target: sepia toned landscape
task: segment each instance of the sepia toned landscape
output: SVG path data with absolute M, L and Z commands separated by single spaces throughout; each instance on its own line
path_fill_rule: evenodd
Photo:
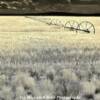
M 59 16 L 60 17 L 54 16 L 56 17 L 50 16 L 0 16 L 0 100 L 100 100 L 100 33 L 100 17 L 76 17 L 70 16 L 65 17 Z M 91 32 L 78 30 L 78 32 L 72 29 L 64 27 L 68 21 L 72 21 L 73 20 L 79 23 L 83 21 L 88 21 L 92 23 L 95 28 L 95 34 Z M 52 97 L 52 99 L 49 98 L 43 99 L 43 95 L 44 96 Z M 78 97 L 81 99 L 76 99 L 73 97 Z M 37 98 L 41 97 L 42 99 Z

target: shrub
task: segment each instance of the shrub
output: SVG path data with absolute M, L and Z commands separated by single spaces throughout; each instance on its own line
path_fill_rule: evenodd
M 79 95 L 81 90 L 81 86 L 79 82 L 77 81 L 71 81 L 71 83 L 70 81 L 68 85 L 66 82 L 67 86 L 66 84 L 67 88 L 67 95 L 70 96 L 78 96 Z
M 52 68 L 49 68 L 46 72 L 47 79 L 51 80 L 52 81 L 53 81 L 56 75 L 56 71 Z
M 81 94 L 82 92 L 83 97 L 85 95 L 94 95 L 95 93 L 96 88 L 94 84 L 91 82 L 86 81 L 81 83 L 82 89 Z
M 15 75 L 15 80 L 13 81 L 13 85 L 16 89 L 18 86 L 23 86 L 23 87 L 25 90 L 27 94 L 29 90 L 31 94 L 31 95 L 35 96 L 40 94 L 39 90 L 38 92 L 38 87 L 36 81 L 34 80 L 35 79 L 30 76 L 29 75 L 29 74 L 22 72 L 18 72 L 16 76 Z
M 78 77 L 76 75 L 72 70 L 68 69 L 63 69 L 61 72 L 62 78 L 65 80 L 70 81 L 70 80 L 74 81 L 78 81 Z
M 24 98 L 26 95 L 24 87 L 21 85 L 19 86 L 17 86 L 16 89 L 15 96 L 16 94 L 15 100 L 20 100 L 20 98 Z
M 43 80 L 41 80 L 39 85 L 39 89 L 40 91 L 42 96 L 54 96 L 54 88 L 55 88 L 51 81 L 47 79 Z
M 96 89 L 95 93 L 99 92 L 100 94 L 100 80 L 99 79 L 96 75 L 92 77 L 91 82 L 94 83 L 95 87 L 96 85 Z
M 13 94 L 11 88 L 12 87 L 3 86 L 1 91 L 0 92 L 0 98 L 3 100 L 13 100 Z
M 56 81 L 55 84 L 56 88 L 55 92 L 56 90 L 56 95 L 67 96 L 75 96 L 79 95 L 81 87 L 77 77 L 75 73 L 72 71 L 68 69 L 63 69 L 60 74 L 60 76 L 56 77 Z

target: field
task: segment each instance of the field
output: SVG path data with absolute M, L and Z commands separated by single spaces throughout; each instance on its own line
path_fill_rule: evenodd
M 26 17 L 22 16 L 0 16 L 0 100 L 38 100 L 35 98 L 37 98 L 40 100 L 64 100 L 68 100 L 67 97 L 77 97 L 77 96 L 81 98 L 80 100 L 100 100 L 100 33 L 99 35 L 100 29 L 100 18 L 98 17 L 62 17 L 37 16 Z M 89 21 L 94 24 L 96 31 L 95 35 L 91 33 L 89 34 L 81 32 L 76 33 L 74 30 L 74 32 L 59 26 L 53 25 L 48 25 L 40 20 L 44 20 L 48 23 L 49 19 L 62 21 L 60 22 L 64 24 L 69 20 L 75 20 L 80 23 L 82 21 Z M 44 99 L 43 96 L 48 96 L 50 98 L 49 99 Z M 38 97 L 40 96 L 43 99 L 40 99 Z M 73 99 L 68 99 L 71 100 Z

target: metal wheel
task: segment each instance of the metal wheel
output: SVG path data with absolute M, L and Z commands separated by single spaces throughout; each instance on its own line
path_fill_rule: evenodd
M 52 19 L 51 18 L 47 18 L 49 19 L 45 20 L 46 24 L 51 25 Z
M 86 33 L 91 33 L 95 34 L 95 28 L 93 24 L 91 22 L 87 21 L 84 21 L 80 23 L 78 27 L 78 31 L 80 31 Z
M 57 20 L 57 26 L 61 26 L 62 28 L 62 22 L 59 20 Z
M 67 29 L 66 28 L 70 30 L 71 31 L 76 31 L 77 33 L 78 26 L 78 22 L 73 20 L 66 22 L 65 27 L 63 28 Z
M 52 19 L 51 22 L 52 25 L 57 25 L 57 20 L 56 19 Z

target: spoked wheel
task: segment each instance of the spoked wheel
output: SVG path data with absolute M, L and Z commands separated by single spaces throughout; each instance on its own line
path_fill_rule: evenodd
M 91 33 L 95 34 L 95 29 L 94 25 L 90 22 L 86 21 L 84 21 L 80 23 L 78 27 L 78 31 L 85 33 Z
M 49 17 L 46 21 L 45 19 L 46 23 L 46 24 L 51 25 L 52 19 L 50 18 Z
M 78 26 L 78 22 L 73 20 L 66 22 L 65 27 L 63 28 L 68 29 L 71 31 L 76 31 L 77 33 Z
M 61 26 L 62 28 L 62 21 L 61 20 L 57 20 L 57 26 Z
M 51 24 L 53 25 L 57 25 L 57 20 L 56 19 L 52 19 Z
M 53 19 L 49 19 L 51 20 L 48 20 L 47 24 L 50 25 L 52 25 L 53 21 Z

